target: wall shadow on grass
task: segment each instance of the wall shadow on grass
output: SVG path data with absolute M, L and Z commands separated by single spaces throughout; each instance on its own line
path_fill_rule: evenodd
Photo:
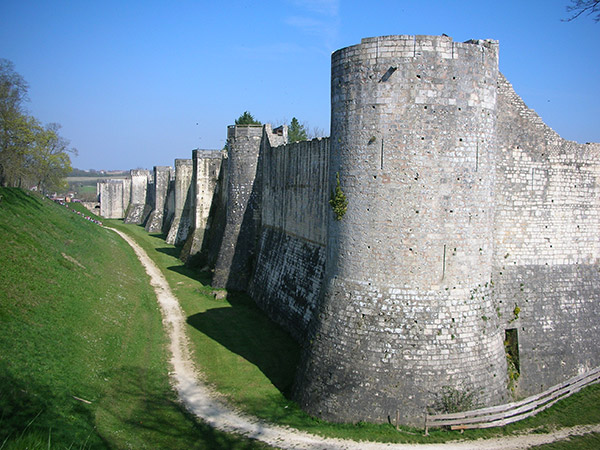
M 182 275 L 199 282 L 204 286 L 209 287 L 211 282 L 212 274 L 207 271 L 199 271 L 189 267 L 182 265 L 178 266 L 171 266 L 167 267 L 167 269 Z
M 258 367 L 286 398 L 290 398 L 293 381 L 300 354 L 300 346 L 280 327 L 269 319 L 265 315 L 245 293 L 229 293 L 227 299 L 231 307 L 214 308 L 188 317 L 187 323 L 193 327 Z
M 156 248 L 156 251 L 167 255 L 178 259 L 181 252 L 181 248 L 179 247 L 163 247 L 159 248 Z

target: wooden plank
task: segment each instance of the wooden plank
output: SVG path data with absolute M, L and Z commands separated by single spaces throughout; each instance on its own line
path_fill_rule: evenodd
M 506 411 L 524 405 L 540 400 L 547 401 L 547 399 L 543 399 L 547 394 L 551 392 L 556 395 L 560 395 L 560 392 L 555 392 L 568 386 L 572 383 L 561 383 L 561 384 L 540 394 L 532 396 L 518 402 L 514 402 L 502 405 L 457 413 L 441 414 L 428 416 L 431 418 L 439 417 L 444 419 L 465 418 L 490 413 Z M 596 379 L 600 378 L 600 372 L 593 374 L 588 374 L 590 380 L 585 380 L 590 382 Z M 584 376 L 578 376 L 570 380 L 572 381 L 588 377 Z
M 574 385 L 572 390 L 568 389 L 560 396 L 555 397 L 550 401 L 543 405 L 542 407 L 534 409 L 530 411 L 504 418 L 493 419 L 488 416 L 489 421 L 486 422 L 458 424 L 450 427 L 453 429 L 485 428 L 503 426 L 530 417 L 550 407 L 559 401 L 571 395 L 591 383 L 586 383 L 582 381 L 575 386 Z
M 535 401 L 543 398 L 567 386 L 584 378 L 596 378 L 600 377 L 600 368 L 593 369 L 593 371 L 574 377 L 567 381 L 552 387 L 543 392 L 519 401 L 496 406 L 478 409 L 464 412 L 435 415 L 432 416 L 442 416 L 447 419 L 477 416 L 483 414 L 506 411 Z
M 569 396 L 590 384 L 600 381 L 600 366 L 584 374 L 572 378 L 564 382 L 552 387 L 541 393 L 519 401 L 497 406 L 464 412 L 435 415 L 425 415 L 425 429 L 434 426 L 449 426 L 453 429 L 484 428 L 501 426 L 521 420 L 534 415 L 548 408 L 560 400 Z

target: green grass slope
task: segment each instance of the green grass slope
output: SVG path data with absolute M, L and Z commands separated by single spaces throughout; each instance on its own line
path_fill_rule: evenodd
M 116 234 L 85 219 L 68 208 L 18 189 L 0 188 L 0 449 L 23 448 L 162 448 L 176 449 L 199 448 L 266 448 L 261 444 L 215 431 L 191 418 L 178 403 L 169 385 L 166 343 L 159 310 L 147 276 L 130 248 Z

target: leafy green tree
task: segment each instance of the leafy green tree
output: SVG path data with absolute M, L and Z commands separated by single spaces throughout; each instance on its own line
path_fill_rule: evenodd
M 0 120 L 0 135 L 2 136 L 0 144 L 0 186 L 14 186 L 21 187 L 27 180 L 25 170 L 30 149 L 35 139 L 34 130 L 35 118 L 22 114 L 8 114 Z
M 250 112 L 246 111 L 239 117 L 239 118 L 235 120 L 235 124 L 238 125 L 261 125 L 261 122 L 256 120 Z
M 306 140 L 308 139 L 308 134 L 304 125 L 299 123 L 298 118 L 293 117 L 290 124 L 288 128 L 288 142 L 296 142 Z
M 15 72 L 13 63 L 5 59 L 0 59 L 0 186 L 22 186 L 26 183 L 35 185 L 42 191 L 56 187 L 62 184 L 62 180 L 71 170 L 70 153 L 76 154 L 76 150 L 69 147 L 69 142 L 58 134 L 61 125 L 55 124 L 42 126 L 37 119 L 27 114 L 23 104 L 27 99 L 28 86 L 22 76 Z
M 22 177 L 21 169 L 23 166 L 27 150 L 33 139 L 30 127 L 32 121 L 25 113 L 23 104 L 27 99 L 28 86 L 22 76 L 15 72 L 13 63 L 5 59 L 0 59 L 0 186 L 17 185 Z
M 76 149 L 69 147 L 70 142 L 58 134 L 61 126 L 55 123 L 48 124 L 44 127 L 37 123 L 35 126 L 35 139 L 28 156 L 28 163 L 27 172 L 29 180 L 37 186 L 38 191 L 45 193 L 49 190 L 61 189 L 65 187 L 65 178 L 72 170 L 69 153 L 77 154 Z

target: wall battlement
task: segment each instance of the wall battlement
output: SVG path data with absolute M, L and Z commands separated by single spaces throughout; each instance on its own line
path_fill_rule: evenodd
M 367 52 L 369 62 L 377 62 L 381 60 L 399 58 L 417 58 L 429 54 L 434 54 L 443 59 L 457 59 L 463 57 L 471 57 L 475 56 L 480 58 L 491 55 L 497 57 L 498 49 L 498 41 L 492 40 L 472 40 L 462 43 L 453 41 L 452 37 L 444 36 L 410 35 L 392 35 L 376 37 L 363 38 L 359 44 L 335 51 L 332 55 L 332 68 L 342 61 L 353 56 L 356 52 Z
M 331 137 L 288 144 L 286 127 L 229 126 L 227 153 L 194 154 L 194 163 L 176 164 L 177 191 L 186 192 L 187 209 L 176 194 L 175 209 L 192 230 L 183 252 L 202 254 L 203 263 L 215 267 L 214 286 L 248 291 L 260 307 L 303 345 L 293 396 L 305 411 L 329 421 L 385 421 L 399 409 L 403 424 L 421 424 L 424 410 L 435 406 L 446 388 L 475 394 L 475 406 L 492 406 L 518 395 L 529 396 L 600 364 L 600 238 L 600 144 L 579 144 L 563 139 L 524 103 L 498 69 L 498 41 L 480 39 L 458 44 L 446 36 L 396 36 L 372 37 L 332 54 Z M 108 214 L 123 208 L 126 182 L 98 186 Z M 348 204 L 346 213 L 336 221 L 329 200 L 338 180 Z

